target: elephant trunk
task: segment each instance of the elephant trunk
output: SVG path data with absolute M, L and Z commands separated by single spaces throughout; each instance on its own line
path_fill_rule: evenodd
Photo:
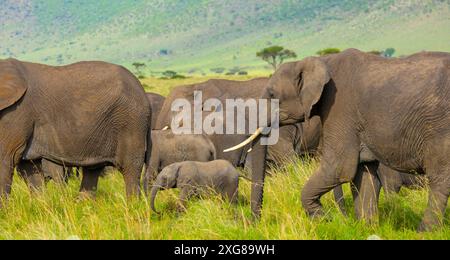
M 264 183 L 265 177 L 266 160 L 267 150 L 267 146 L 263 145 L 258 141 L 253 147 L 252 156 L 252 176 L 251 199 L 251 206 L 253 217 L 257 219 L 261 217 L 261 212 L 263 200 Z
M 155 207 L 155 199 L 157 194 L 160 189 L 161 188 L 157 185 L 155 185 L 152 187 L 150 201 L 150 206 L 152 210 L 153 211 L 157 214 L 159 214 L 161 213 L 157 211 Z
M 335 173 L 328 172 L 321 167 L 315 172 L 305 185 L 302 191 L 302 199 L 301 197 L 302 204 L 307 213 L 311 217 L 318 217 L 323 215 L 323 208 L 320 199 L 323 195 L 331 190 L 341 184 L 341 183 Z

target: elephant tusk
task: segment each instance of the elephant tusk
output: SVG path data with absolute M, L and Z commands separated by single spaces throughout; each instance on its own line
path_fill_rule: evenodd
M 165 126 L 162 130 L 163 131 L 165 131 L 169 129 L 169 126 Z
M 248 153 L 252 152 L 253 148 L 251 148 L 246 152 Z
M 251 135 L 248 139 L 241 143 L 235 146 L 228 149 L 224 150 L 224 154 L 225 153 L 237 150 L 244 147 L 245 146 L 249 144 L 259 136 L 262 132 L 264 128 L 262 127 L 256 130 L 254 134 Z

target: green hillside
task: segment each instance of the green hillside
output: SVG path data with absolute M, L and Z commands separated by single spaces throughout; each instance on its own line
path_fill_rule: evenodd
M 105 60 L 130 66 L 134 62 L 145 62 L 148 66 L 147 73 L 171 69 L 186 73 L 210 73 L 211 68 L 223 67 L 229 69 L 235 67 L 253 71 L 269 69 L 254 55 L 259 49 L 274 44 L 280 44 L 296 51 L 300 57 L 312 55 L 319 49 L 329 47 L 347 48 L 354 47 L 365 50 L 384 49 L 390 47 L 397 49 L 396 56 L 423 50 L 450 51 L 450 0 L 415 0 L 405 1 L 383 0 L 372 1 L 362 0 L 326 0 L 320 1 L 304 0 L 146 0 L 118 1 L 102 0 L 97 1 L 83 0 L 34 0 L 26 1 L 0 0 L 0 57 L 12 57 L 51 64 L 65 64 L 80 60 Z

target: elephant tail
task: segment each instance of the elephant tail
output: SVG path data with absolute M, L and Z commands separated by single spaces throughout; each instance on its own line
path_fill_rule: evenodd
M 145 161 L 145 165 L 144 176 L 150 176 L 148 171 L 150 171 L 150 165 L 152 148 L 151 127 L 151 119 L 152 115 L 151 114 L 151 109 L 150 111 L 150 115 L 149 115 L 147 132 L 146 141 L 146 146 Z M 144 180 L 144 186 L 146 185 L 145 181 L 145 177 Z

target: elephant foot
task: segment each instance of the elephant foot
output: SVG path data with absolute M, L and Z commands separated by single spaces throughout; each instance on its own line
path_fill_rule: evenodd
M 306 212 L 309 218 L 312 219 L 316 219 L 323 218 L 325 215 L 324 211 L 322 206 L 319 206 L 312 209 L 307 209 Z
M 304 196 L 302 199 L 302 203 L 309 218 L 313 219 L 322 218 L 325 214 L 323 208 L 323 207 L 320 202 L 320 200 L 310 199 L 304 199 Z
M 435 223 L 432 223 L 428 221 L 422 221 L 419 226 L 417 230 L 420 233 L 431 232 L 437 229 L 439 225 Z
M 429 225 L 423 222 L 421 222 L 417 230 L 420 233 L 430 232 L 432 230 Z

